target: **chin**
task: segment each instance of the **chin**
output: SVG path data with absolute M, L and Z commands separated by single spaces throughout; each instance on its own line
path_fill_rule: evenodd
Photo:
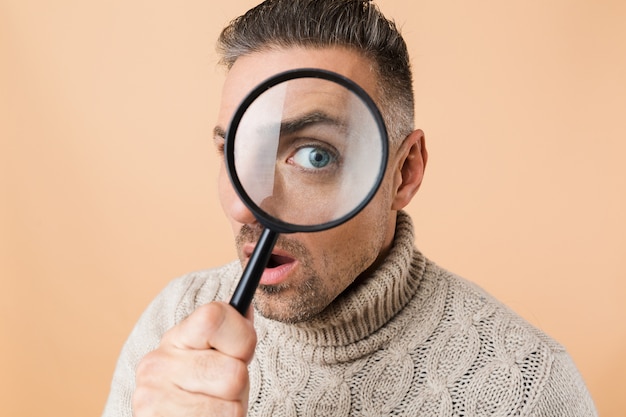
M 280 295 L 259 296 L 258 293 L 253 300 L 253 306 L 258 313 L 265 318 L 276 321 L 288 324 L 294 324 L 304 322 L 314 317 L 324 309 L 312 308 L 309 304 L 307 309 L 303 307 L 308 305 L 306 303 L 293 303 L 295 304 L 280 302 L 280 301 L 276 303 L 267 298 L 280 297 Z

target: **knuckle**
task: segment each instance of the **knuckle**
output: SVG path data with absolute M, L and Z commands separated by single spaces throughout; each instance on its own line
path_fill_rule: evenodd
M 204 385 L 207 390 L 206 394 L 225 400 L 232 401 L 240 399 L 247 390 L 249 385 L 249 378 L 247 365 L 242 361 L 219 352 L 215 350 L 211 350 L 194 355 L 193 366 L 190 371 L 193 375 L 193 380 L 199 381 L 199 386 Z
M 208 334 L 214 333 L 221 325 L 225 319 L 225 311 L 223 307 L 220 303 L 213 302 L 199 307 L 194 314 L 194 317 L 197 321 L 196 325 L 205 333 Z
M 215 351 L 211 350 L 194 355 L 192 371 L 196 379 L 201 380 L 207 376 L 205 375 L 210 375 L 215 372 L 219 367 L 219 363 L 217 355 L 220 355 Z
M 247 390 L 249 383 L 249 376 L 247 366 L 242 361 L 236 360 L 231 362 L 228 370 L 229 380 L 228 378 L 229 383 L 224 385 L 224 396 L 228 399 L 234 400 L 242 398 L 242 394 Z
M 145 355 L 140 361 L 137 366 L 136 371 L 136 379 L 138 383 L 142 383 L 151 380 L 153 375 L 159 372 L 162 367 L 162 360 L 161 356 L 156 350 Z
M 257 334 L 252 323 L 249 323 L 249 331 L 245 333 L 247 337 L 245 337 L 242 341 L 245 351 L 248 362 L 251 360 L 254 354 L 258 340 L 257 338 Z
M 203 305 L 198 309 L 202 312 L 205 320 L 210 323 L 219 323 L 224 320 L 225 312 L 223 307 L 221 303 L 217 302 L 213 302 Z

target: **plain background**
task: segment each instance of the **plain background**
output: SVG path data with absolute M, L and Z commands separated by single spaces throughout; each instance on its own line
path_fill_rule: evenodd
M 218 204 L 215 183 L 218 160 L 211 143 L 223 73 L 216 65 L 214 42 L 222 26 L 257 2 L 253 1 L 75 0 L 0 0 L 0 413 L 4 416 L 83 416 L 100 415 L 120 348 L 140 313 L 170 279 L 190 271 L 219 265 L 234 258 L 233 239 Z M 415 73 L 417 124 L 426 134 L 430 157 L 422 189 L 408 210 L 415 218 L 418 247 L 434 261 L 476 282 L 565 345 L 577 363 L 603 416 L 623 416 L 626 367 L 626 168 L 626 3 L 620 0 L 434 1 L 378 0 L 381 9 L 400 24 L 410 49 Z

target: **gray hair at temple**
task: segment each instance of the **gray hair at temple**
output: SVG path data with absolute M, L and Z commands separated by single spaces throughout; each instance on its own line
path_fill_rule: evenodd
M 380 98 L 378 104 L 386 124 L 392 147 L 398 145 L 414 128 L 414 101 L 410 63 L 406 45 L 394 22 L 387 19 L 371 1 L 361 0 L 266 0 L 231 22 L 222 32 L 218 40 L 217 49 L 221 56 L 220 63 L 230 69 L 238 57 L 277 46 L 282 47 L 326 47 L 341 46 L 356 50 L 373 63 L 376 71 Z

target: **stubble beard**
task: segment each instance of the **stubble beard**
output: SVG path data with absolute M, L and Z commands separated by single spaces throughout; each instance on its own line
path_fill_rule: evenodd
M 299 242 L 288 238 L 284 235 L 280 235 L 276 245 L 294 256 L 298 262 L 298 279 L 292 279 L 291 282 L 275 285 L 259 285 L 252 302 L 255 309 L 263 316 L 269 319 L 287 323 L 296 323 L 308 320 L 320 312 L 330 304 L 333 298 L 324 287 L 322 279 L 312 266 L 312 256 L 306 247 Z M 259 232 L 247 225 L 243 225 L 235 239 L 239 254 L 244 244 L 258 241 Z
M 359 284 L 362 273 L 372 266 L 380 252 L 386 228 L 387 217 L 378 216 L 372 220 L 374 234 L 366 242 L 362 241 L 358 254 L 352 254 L 351 260 L 344 263 L 343 268 L 337 271 L 331 259 L 319 259 L 317 264 L 328 266 L 325 270 L 319 271 L 315 269 L 311 252 L 301 243 L 284 235 L 280 235 L 277 241 L 276 246 L 286 250 L 296 258 L 299 263 L 297 273 L 289 282 L 273 286 L 259 285 L 252 302 L 258 313 L 267 318 L 286 323 L 296 323 L 306 321 L 316 316 L 329 306 L 336 298 L 345 293 L 347 288 Z M 244 224 L 235 239 L 243 265 L 242 249 L 243 245 L 250 242 L 257 242 L 261 232 L 260 228 L 253 227 Z M 342 281 L 345 288 L 332 287 L 335 281 Z M 351 276 L 353 281 L 349 282 L 338 278 Z M 383 187 L 382 191 L 387 190 Z

